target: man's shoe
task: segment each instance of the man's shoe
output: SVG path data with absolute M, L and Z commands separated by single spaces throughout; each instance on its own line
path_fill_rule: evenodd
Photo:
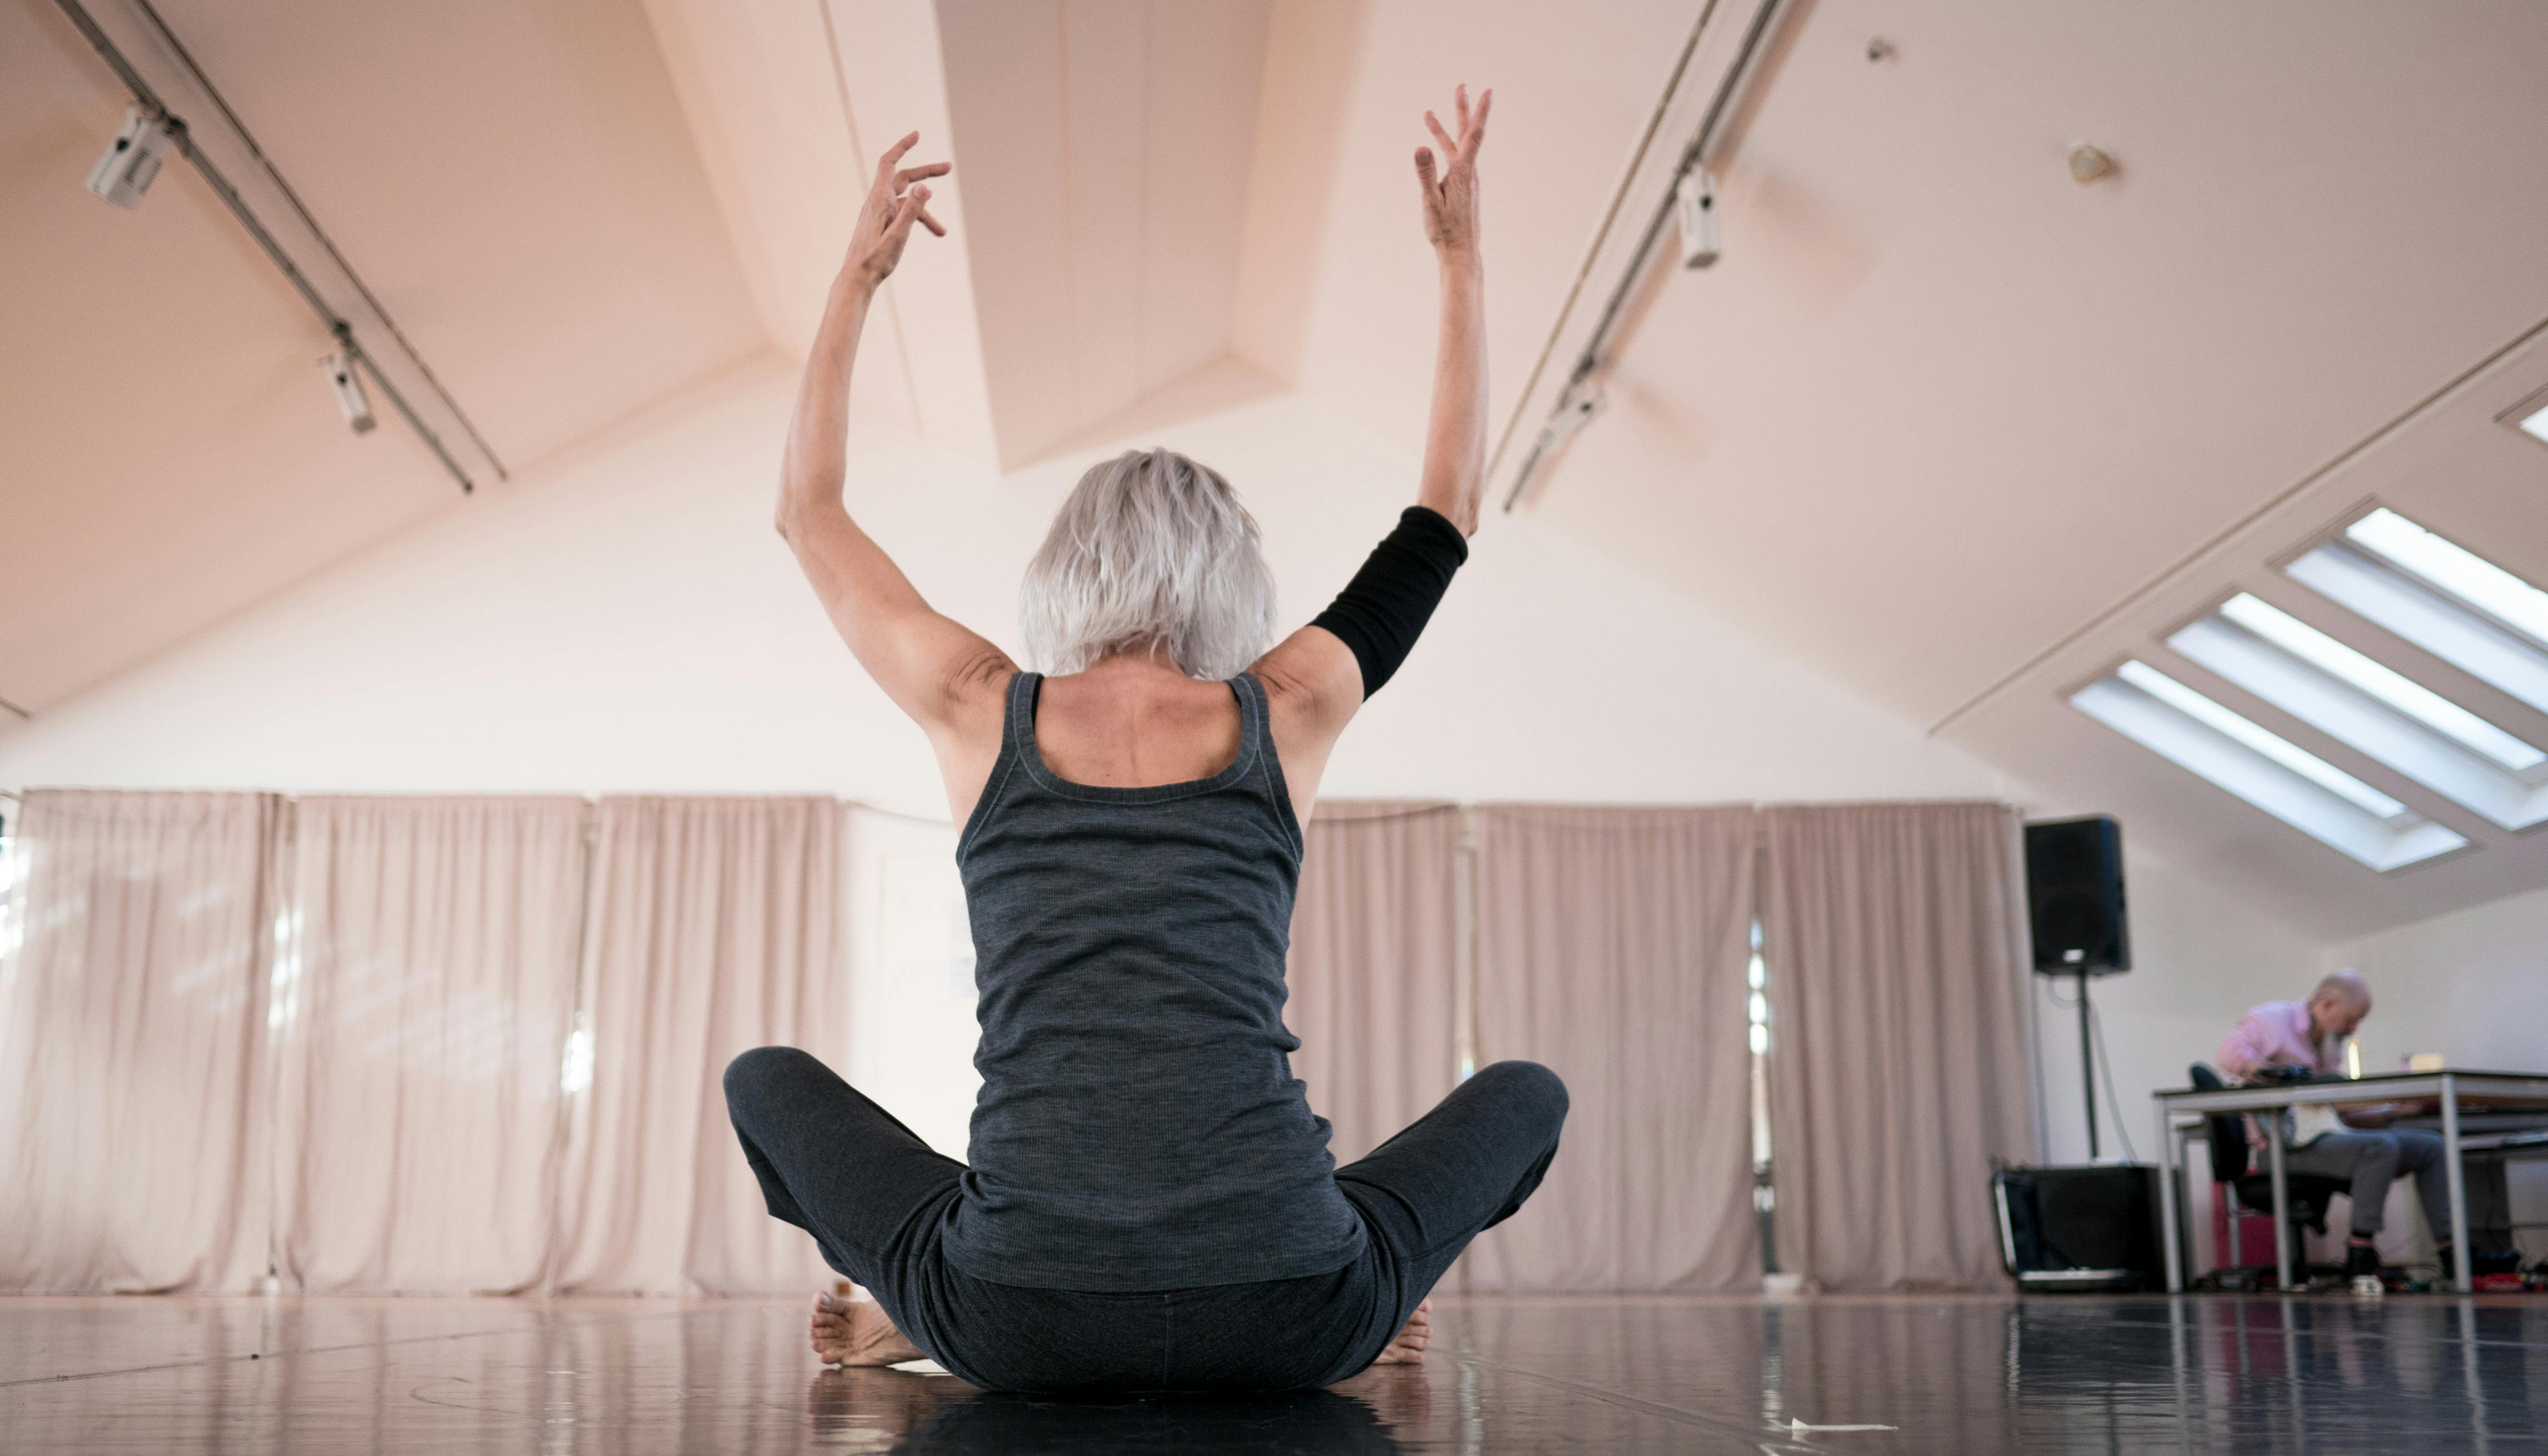
M 2375 1247 L 2348 1243 L 2345 1270 L 2353 1295 L 2365 1297 L 2376 1297 L 2385 1294 L 2382 1263 Z

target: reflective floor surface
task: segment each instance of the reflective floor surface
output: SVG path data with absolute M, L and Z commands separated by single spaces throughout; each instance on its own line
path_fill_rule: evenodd
M 2502 1299 L 1936 1298 L 1437 1300 L 1437 1338 L 1423 1367 L 1379 1369 L 1329 1391 L 1254 1401 L 1077 1404 L 982 1394 L 947 1377 L 818 1369 L 804 1346 L 802 1307 L 776 1301 L 0 1298 L 0 1452 L 1430 1452 L 1586 1451 L 1897 1452 L 2540 1450 L 2548 1436 L 2548 1299 Z

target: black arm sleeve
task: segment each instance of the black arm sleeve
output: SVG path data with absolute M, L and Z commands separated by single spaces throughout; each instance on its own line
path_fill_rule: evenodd
M 1312 621 L 1344 641 L 1359 665 L 1366 699 L 1380 688 L 1404 662 L 1468 553 L 1467 539 L 1445 516 L 1420 504 L 1405 509 L 1396 528 L 1380 543 L 1332 604 Z

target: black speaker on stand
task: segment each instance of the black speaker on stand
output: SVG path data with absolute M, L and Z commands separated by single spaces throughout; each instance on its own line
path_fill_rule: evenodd
M 2089 984 L 2091 977 L 2130 970 L 2131 963 L 2127 924 L 2120 826 L 2111 815 L 2030 824 L 2024 827 L 2033 965 L 2038 973 L 2077 975 L 2083 1085 L 2091 1158 L 2100 1156 Z

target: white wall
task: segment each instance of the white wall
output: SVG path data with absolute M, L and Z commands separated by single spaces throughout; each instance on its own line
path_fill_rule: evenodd
M 2366 1070 L 2396 1070 L 2405 1056 L 2417 1051 L 2443 1052 L 2453 1064 L 2483 1068 L 2537 1069 L 2548 1046 L 2548 889 L 2486 904 L 2325 948 L 2319 958 L 2322 971 L 2351 966 L 2370 979 L 2376 1008 L 2358 1032 Z
M 771 525 L 772 493 L 793 383 L 774 360 L 742 371 L 287 592 L 0 738 L 0 784 L 174 785 L 354 791 L 830 792 L 906 814 L 944 818 L 944 800 L 924 739 L 864 676 L 834 636 Z M 1750 634 L 1524 518 L 1494 517 L 1416 656 L 1367 710 L 1330 765 L 1332 794 L 1654 801 L 2001 795 L 2009 791 L 1986 766 L 1765 649 Z M 944 929 L 951 830 L 859 813 L 849 858 L 852 1079 L 936 1146 L 960 1155 L 973 1089 L 971 1002 L 952 976 Z M 1410 499 L 1416 464 L 1361 428 L 1298 397 L 1263 402 L 1157 434 L 1229 474 L 1260 518 L 1290 623 L 1315 613 Z M 1088 453 L 1007 478 L 863 426 L 850 505 L 938 606 L 1014 649 L 1014 583 Z
M 2150 1091 L 2184 1085 L 2187 1063 L 2212 1060 L 2217 1046 L 2243 1011 L 2259 1001 L 2304 997 L 2325 971 L 2352 965 L 2373 981 L 2377 1007 L 2358 1035 L 2365 1072 L 2395 1070 L 2411 1051 L 2440 1051 L 2456 1066 L 2548 1069 L 2548 891 L 2510 898 L 2345 943 L 2319 944 L 2132 844 L 2127 836 L 2127 879 L 2136 969 L 2098 980 L 2092 988 L 2127 1138 L 2144 1161 L 2157 1155 Z M 2087 1155 L 2072 980 L 2038 978 L 2037 1003 L 2048 1160 L 2078 1162 Z M 2404 1186 L 2393 1192 L 2383 1253 L 2394 1260 L 2428 1258 L 2431 1241 Z M 2548 1162 L 2511 1165 L 2514 1219 L 2548 1222 Z M 2100 1083 L 2102 1152 L 2110 1159 L 2124 1151 L 2106 1087 Z M 2548 1255 L 2548 1229 L 2520 1235 L 2530 1258 Z
M 2152 1091 L 2186 1086 L 2189 1063 L 2212 1061 L 2220 1044 L 2246 1009 L 2261 1001 L 2306 995 L 2320 974 L 2316 944 L 2136 844 L 2126 827 L 2126 879 L 2133 970 L 2096 979 L 2088 992 L 2103 1027 L 2103 1052 L 2113 1087 L 2100 1078 L 2098 1111 L 2102 1154 L 2112 1160 L 2130 1147 L 2145 1161 L 2159 1157 Z M 2036 976 L 2036 1004 L 2046 1104 L 2045 1140 L 2049 1162 L 2069 1163 L 2088 1160 L 2074 978 Z
M 846 868 L 850 1041 L 844 1076 L 939 1151 L 961 1160 L 967 1152 L 970 1111 L 980 1082 L 970 1063 L 978 1040 L 969 936 L 962 891 L 953 860 L 956 835 L 953 826 L 923 823 L 872 811 L 851 812 Z
M 2376 1007 L 2358 1033 L 2365 1071 L 2398 1069 L 2404 1056 L 2420 1051 L 2442 1052 L 2453 1065 L 2507 1070 L 2548 1070 L 2548 889 L 2470 908 L 2323 949 L 2320 968 L 2354 967 L 2371 981 Z M 2508 1165 L 2514 1220 L 2548 1223 L 2548 1162 L 2532 1161 Z M 2548 1257 L 2548 1229 L 2530 1229 L 2518 1235 L 2528 1258 Z
M 826 791 L 910 815 L 945 816 L 928 748 L 841 648 L 769 523 L 773 481 L 793 386 L 774 358 L 653 411 L 551 467 L 303 584 L 0 739 L 0 784 L 253 786 L 302 791 Z M 1341 745 L 1325 784 L 1334 795 L 1663 801 L 2029 795 L 1983 764 L 1765 647 L 1749 631 L 1523 517 L 1492 516 L 1423 646 Z M 2149 1142 L 2148 1089 L 2177 1083 L 2249 1003 L 2304 992 L 2322 962 L 2318 947 L 2134 847 L 2129 869 L 2137 969 L 2095 988 L 2130 1136 Z M 1221 467 L 1241 487 L 1262 524 L 1290 623 L 1316 612 L 1411 496 L 1414 462 L 1361 427 L 1296 395 L 1249 405 L 1155 434 Z M 922 446 L 862 432 L 849 502 L 936 604 L 1014 649 L 1014 585 L 1055 504 L 1093 453 L 1004 478 Z M 861 815 L 852 858 L 854 1076 L 940 1147 L 958 1150 L 971 1090 L 969 1010 L 916 930 L 890 932 L 884 854 L 945 854 L 947 831 Z M 2547 897 L 2532 897 L 2527 919 L 2494 906 L 2367 943 L 2358 958 L 2386 992 L 2368 1044 L 2385 1063 L 2397 1049 L 2462 1049 L 2438 1029 L 2461 1027 L 2471 1060 L 2534 1061 L 2514 1043 L 2536 1025 Z M 2048 1145 L 2057 1161 L 2084 1156 L 2072 1021 L 2043 1000 Z M 2472 956 L 2491 967 L 2422 1009 L 2398 990 L 2422 967 Z M 2531 986 L 2527 1021 L 2501 1015 L 2518 984 Z
M 773 485 L 792 385 L 774 362 L 720 381 L 544 471 L 349 561 L 0 738 L 0 784 L 258 786 L 297 790 L 828 791 L 909 813 L 945 815 L 927 746 L 840 647 L 770 524 Z M 1680 801 L 2002 794 L 1991 769 L 1770 651 L 1740 628 L 1522 518 L 1494 517 L 1423 647 L 1346 738 L 1326 780 L 1333 793 Z M 1226 470 L 1260 516 L 1290 623 L 1319 609 L 1411 497 L 1415 463 L 1308 400 L 1288 396 L 1157 434 Z M 878 439 L 857 451 L 849 503 L 937 605 L 1014 649 L 1014 583 L 1088 453 L 1003 478 L 921 446 Z

